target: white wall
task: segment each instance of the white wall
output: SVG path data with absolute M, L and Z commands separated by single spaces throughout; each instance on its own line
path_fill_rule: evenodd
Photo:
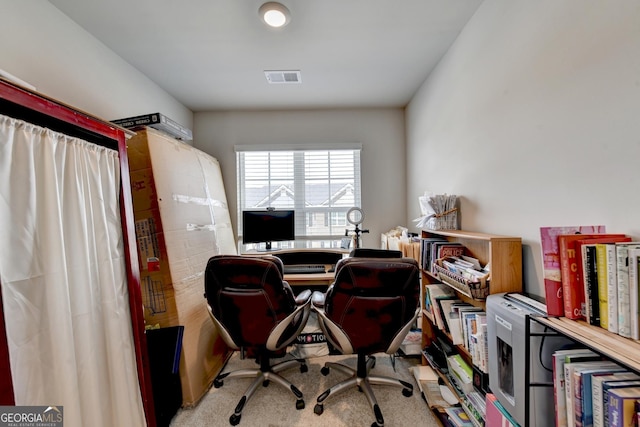
M 539 226 L 605 224 L 608 231 L 623 232 L 640 239 L 640 225 L 636 212 L 640 211 L 638 160 L 640 156 L 640 2 L 627 0 L 616 1 L 550 0 L 524 1 L 485 0 L 445 57 L 417 93 L 407 109 L 408 219 L 419 215 L 417 199 L 425 190 L 462 196 L 462 228 L 500 234 L 522 236 L 524 248 L 525 289 L 543 297 Z
M 1 22 L 0 27 L 0 68 L 36 87 L 39 92 L 106 120 L 156 112 L 160 112 L 190 128 L 193 126 L 193 113 L 174 98 L 126 62 L 45 0 L 0 0 Z
M 216 157 L 221 165 L 230 212 L 236 212 L 237 187 L 234 145 L 243 144 L 300 144 L 358 142 L 363 146 L 361 157 L 362 191 L 362 208 L 365 213 L 363 227 L 370 230 L 370 234 L 363 234 L 363 245 L 370 247 L 380 247 L 380 233 L 405 223 L 407 202 L 405 189 L 406 185 L 404 165 L 404 112 L 400 109 L 346 109 L 337 110 L 264 111 L 260 112 L 204 112 L 195 114 L 194 146 Z M 233 230 L 237 230 L 237 219 L 232 213 Z

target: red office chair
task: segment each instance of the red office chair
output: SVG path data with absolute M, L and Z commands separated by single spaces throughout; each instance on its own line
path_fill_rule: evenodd
M 409 397 L 413 392 L 413 384 L 394 378 L 371 375 L 370 371 L 375 365 L 374 353 L 383 352 L 393 355 L 398 349 L 420 312 L 419 301 L 419 280 L 420 274 L 418 264 L 414 259 L 408 258 L 387 259 L 381 258 L 344 258 L 336 266 L 335 281 L 324 295 L 318 292 L 314 293 L 312 300 L 313 309 L 317 312 L 320 325 L 330 344 L 342 354 L 357 354 L 357 370 L 342 364 L 327 362 L 321 371 L 323 375 L 329 375 L 330 367 L 351 377 L 323 392 L 317 399 L 314 412 L 320 416 L 323 412 L 325 401 L 330 397 L 352 386 L 357 386 L 366 396 L 373 410 L 376 420 L 371 427 L 382 427 L 384 423 L 383 416 L 370 385 L 390 385 L 402 387 L 403 395 Z
M 263 257 L 220 255 L 209 259 L 205 272 L 205 296 L 207 300 L 210 314 L 226 344 L 232 349 L 246 351 L 252 355 L 260 365 L 260 369 L 245 369 L 219 374 L 214 381 L 215 388 L 221 387 L 225 378 L 255 378 L 237 405 L 229 420 L 231 425 L 237 425 L 240 421 L 242 410 L 261 382 L 266 387 L 272 381 L 291 391 L 296 398 L 296 409 L 305 408 L 302 392 L 278 374 L 285 369 L 299 365 L 301 372 L 306 372 L 308 368 L 304 360 L 300 359 L 290 360 L 271 365 L 270 358 L 284 355 L 286 348 L 300 333 L 306 324 L 310 309 L 311 291 L 307 290 L 299 294 L 296 298 L 288 283 L 282 279 L 283 266 L 281 261 L 274 257 Z

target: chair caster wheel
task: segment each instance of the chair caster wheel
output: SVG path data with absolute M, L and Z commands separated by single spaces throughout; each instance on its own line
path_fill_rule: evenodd
M 308 372 L 308 366 L 305 364 L 301 364 L 300 367 L 300 371 L 301 373 L 305 373 Z
M 214 379 L 213 384 L 215 388 L 219 388 L 223 386 L 224 382 L 222 380 Z
M 234 426 L 239 424 L 241 417 L 241 415 L 233 414 L 229 419 L 230 424 Z
M 411 397 L 413 394 L 413 390 L 411 389 L 406 388 L 402 390 L 402 392 L 403 396 L 407 397 Z
M 298 399 L 296 402 L 296 409 L 299 410 L 304 409 L 305 407 L 305 403 L 303 399 Z
M 329 374 L 330 370 L 328 367 L 322 367 L 321 370 L 321 374 L 325 376 L 327 376 Z
M 264 386 L 262 387 L 266 387 L 269 386 L 270 382 L 269 380 L 264 380 L 262 384 Z
M 314 408 L 314 413 L 317 415 L 321 415 L 323 412 L 323 405 L 319 404 L 316 404 Z

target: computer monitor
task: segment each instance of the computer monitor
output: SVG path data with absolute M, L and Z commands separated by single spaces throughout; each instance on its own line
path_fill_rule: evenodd
M 266 243 L 265 250 L 272 250 L 271 242 L 278 241 L 286 241 L 295 240 L 295 215 L 294 210 L 281 210 L 270 209 L 266 210 L 247 210 L 243 211 L 243 234 L 242 239 L 244 244 L 253 243 Z

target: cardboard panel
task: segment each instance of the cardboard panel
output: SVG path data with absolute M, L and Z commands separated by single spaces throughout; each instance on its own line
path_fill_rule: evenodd
M 203 396 L 222 367 L 229 353 L 208 314 L 204 297 L 204 270 L 209 257 L 218 254 L 235 254 L 237 248 L 233 234 L 219 163 L 216 159 L 190 146 L 152 129 L 146 127 L 128 141 L 136 232 L 140 261 L 140 269 L 145 318 L 147 325 L 164 327 L 184 326 L 184 330 L 180 373 L 184 406 L 194 405 Z

